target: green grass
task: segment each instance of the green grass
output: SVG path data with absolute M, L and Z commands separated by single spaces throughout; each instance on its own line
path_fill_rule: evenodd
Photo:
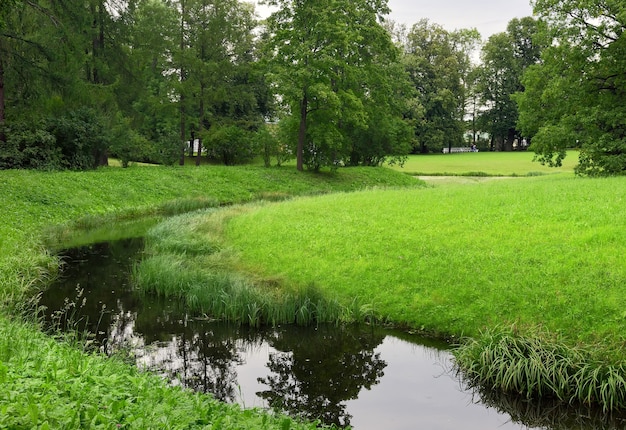
M 335 174 L 316 175 L 284 169 L 204 167 L 200 168 L 135 167 L 82 173 L 0 172 L 0 310 L 0 361 L 0 380 L 9 397 L 0 399 L 0 416 L 6 426 L 58 426 L 61 415 L 107 427 L 122 416 L 125 428 L 137 428 L 162 418 L 161 402 L 184 411 L 184 418 L 174 414 L 171 423 L 187 428 L 202 427 L 203 415 L 187 405 L 196 401 L 204 411 L 208 398 L 161 387 L 154 398 L 141 389 L 152 386 L 151 378 L 118 363 L 53 342 L 30 325 L 8 318 L 28 309 L 33 292 L 55 274 L 56 262 L 43 245 L 85 240 L 73 237 L 73 231 L 101 227 L 94 237 L 104 237 L 108 226 L 121 220 L 129 222 L 138 217 L 157 217 L 194 210 L 200 211 L 172 218 L 152 228 L 148 239 L 152 268 L 137 276 L 150 292 L 172 295 L 203 311 L 240 322 L 292 320 L 304 323 L 327 319 L 381 320 L 455 339 L 471 337 L 457 352 L 459 367 L 473 380 L 473 367 L 482 353 L 500 357 L 503 343 L 488 340 L 506 334 L 505 348 L 521 350 L 483 367 L 489 377 L 503 370 L 494 380 L 478 375 L 476 379 L 512 392 L 527 390 L 519 385 L 502 385 L 499 381 L 541 374 L 542 366 L 528 366 L 534 357 L 552 357 L 547 372 L 565 367 L 556 359 L 578 360 L 574 370 L 558 374 L 571 385 L 565 391 L 570 401 L 597 402 L 607 409 L 626 409 L 623 386 L 617 376 L 623 374 L 626 310 L 626 223 L 624 178 L 587 179 L 565 174 L 538 176 L 526 167 L 504 168 L 504 161 L 493 163 L 500 154 L 450 154 L 443 157 L 485 156 L 478 166 L 465 162 L 454 172 L 439 166 L 438 174 L 478 172 L 532 177 L 420 187 L 418 181 L 388 169 L 341 169 Z M 278 428 L 285 423 L 259 414 L 222 409 L 208 420 L 218 426 L 224 422 L 245 428 Z M 130 383 L 120 415 L 102 419 L 116 403 L 117 390 L 98 376 L 114 374 Z M 540 389 L 541 395 L 561 396 L 552 382 Z M 217 210 L 220 205 L 262 200 L 273 203 L 249 204 Z M 132 236 L 152 226 L 142 224 L 127 230 Z M 501 156 L 525 166 L 520 154 Z M 205 290 L 209 273 L 215 289 Z M 100 394 L 89 397 L 86 386 Z M 73 384 L 82 387 L 74 397 Z M 292 293 L 293 301 L 279 301 Z M 288 201 L 294 195 L 310 196 Z M 252 415 L 259 421 L 246 421 Z
M 344 304 L 356 299 L 367 306 L 377 318 L 453 339 L 483 339 L 495 327 L 516 327 L 512 342 L 527 342 L 541 328 L 538 353 L 524 348 L 520 354 L 503 358 L 482 369 L 485 375 L 525 378 L 530 372 L 542 381 L 541 367 L 533 367 L 533 357 L 544 356 L 550 373 L 555 365 L 568 386 L 549 394 L 565 401 L 597 403 L 609 410 L 626 408 L 625 386 L 616 376 L 623 372 L 626 312 L 626 267 L 621 260 L 626 253 L 625 178 L 590 179 L 559 175 L 407 190 L 378 190 L 316 197 L 263 206 L 250 206 L 248 211 L 228 219 L 224 245 L 239 255 L 238 270 L 263 278 L 280 276 L 281 282 L 290 288 L 314 283 L 325 296 Z M 589 354 L 583 354 L 572 371 L 550 357 L 555 347 L 572 352 L 563 359 L 568 361 L 582 344 Z M 540 384 L 540 395 L 556 387 L 551 383 L 530 382 L 525 388 L 518 385 L 504 386 L 485 377 L 484 383 L 517 393 Z M 458 349 L 461 358 L 466 348 L 479 350 L 470 357 L 484 353 L 499 356 L 498 345 L 487 343 L 469 344 Z M 474 362 L 458 359 L 459 366 L 471 374 Z
M 134 222 L 138 218 L 160 216 L 219 205 L 257 200 L 283 200 L 291 195 L 319 194 L 368 188 L 387 184 L 412 187 L 419 183 L 413 179 L 386 169 L 346 169 L 333 174 L 298 173 L 293 168 L 269 169 L 257 167 L 146 167 L 137 166 L 127 169 L 109 168 L 91 172 L 64 172 L 0 171 L 0 321 L 0 428 L 260 428 L 266 429 L 315 428 L 315 424 L 300 424 L 288 419 L 225 406 L 205 396 L 167 387 L 165 383 L 120 362 L 84 352 L 67 343 L 58 343 L 39 332 L 29 313 L 33 314 L 33 296 L 55 273 L 58 262 L 47 250 L 46 245 L 58 246 L 105 238 L 120 227 L 131 237 L 142 233 L 154 223 Z M 81 234 L 90 231 L 86 238 Z
M 229 220 L 227 234 L 228 240 L 251 270 L 280 275 L 290 282 L 302 285 L 314 282 L 328 294 L 345 300 L 366 296 L 377 312 L 397 322 L 439 333 L 457 336 L 476 336 L 483 330 L 496 324 L 541 325 L 574 341 L 623 341 L 624 310 L 626 306 L 626 267 L 620 261 L 626 253 L 626 214 L 623 210 L 626 181 L 622 178 L 594 180 L 560 176 L 490 182 L 479 185 L 463 185 L 411 190 L 383 190 L 324 196 L 253 208 L 247 213 Z
M 568 404 L 599 405 L 606 411 L 622 410 L 626 405 L 626 362 L 610 363 L 590 347 L 573 346 L 557 341 L 545 342 L 549 334 L 527 334 L 523 337 L 513 331 L 491 330 L 486 332 L 478 339 L 470 341 L 456 352 L 457 365 L 462 369 L 461 376 L 469 387 L 477 388 L 479 392 L 486 385 L 500 392 L 511 393 L 523 393 L 527 399 L 546 399 L 557 400 Z
M 232 269 L 233 257 L 227 248 L 223 247 L 219 233 L 223 225 L 223 216 L 233 216 L 240 208 L 230 210 L 193 212 L 168 219 L 146 232 L 144 258 L 134 269 L 133 280 L 136 287 L 145 293 L 174 299 L 184 304 L 188 312 L 212 319 L 253 326 L 287 324 L 310 325 L 314 323 L 347 323 L 366 321 L 369 316 L 356 300 L 344 305 L 321 294 L 313 284 L 305 285 L 290 289 L 284 288 L 279 279 L 259 279 L 242 276 Z
M 425 176 L 432 175 L 506 176 L 532 176 L 548 174 L 573 172 L 575 166 L 578 162 L 578 152 L 570 151 L 563 162 L 563 166 L 559 168 L 551 168 L 533 161 L 535 153 L 526 151 L 518 152 L 491 152 L 415 155 L 410 156 L 403 166 L 394 165 L 390 168 L 408 174 Z

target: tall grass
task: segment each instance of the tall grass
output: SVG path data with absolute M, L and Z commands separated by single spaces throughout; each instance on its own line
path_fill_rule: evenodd
M 459 373 L 470 387 L 485 387 L 507 393 L 523 394 L 528 398 L 542 399 L 551 398 L 568 403 L 577 403 L 587 405 L 600 405 L 607 411 L 626 409 L 626 363 L 622 361 L 607 361 L 606 356 L 600 358 L 596 349 L 591 347 L 572 346 L 551 338 L 550 334 L 545 335 L 527 334 L 520 336 L 512 330 L 493 329 L 475 339 L 468 341 L 454 352 Z
M 340 304 L 336 299 L 323 294 L 312 284 L 295 288 L 285 288 L 279 278 L 265 279 L 238 273 L 234 264 L 235 260 L 228 249 L 224 248 L 219 235 L 206 225 L 216 225 L 215 217 L 221 220 L 228 214 L 241 211 L 237 208 L 227 211 L 205 211 L 173 217 L 156 226 L 147 233 L 145 254 L 148 255 L 133 269 L 133 281 L 136 287 L 145 293 L 178 300 L 190 313 L 212 319 L 258 327 L 264 324 L 274 325 L 288 323 L 307 325 L 319 323 L 342 323 L 369 321 L 375 320 L 373 312 L 364 311 L 365 307 L 355 300 L 347 304 Z

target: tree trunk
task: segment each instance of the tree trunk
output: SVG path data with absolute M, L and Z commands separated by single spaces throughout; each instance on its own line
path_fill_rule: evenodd
M 186 132 L 185 109 L 185 97 L 181 89 L 180 100 L 180 136 L 182 144 L 181 153 L 179 163 L 179 165 L 184 166 L 185 162 L 185 154 L 184 143 L 186 139 L 185 132 Z M 186 1 L 182 0 L 181 2 L 180 41 L 181 58 L 184 58 L 184 52 L 185 47 L 184 36 L 185 3 Z M 180 82 L 183 83 L 185 79 L 185 71 L 181 60 L 180 75 Z M 191 150 L 193 152 L 193 145 Z
M 181 94 L 180 99 L 180 130 L 181 148 L 181 152 L 179 160 L 179 165 L 184 167 L 185 161 L 185 152 L 184 143 L 186 139 L 185 133 L 186 129 L 185 118 L 184 99 L 184 95 Z
M 4 127 L 5 123 L 5 101 L 4 78 L 4 63 L 2 58 L 0 58 L 0 141 L 5 143 L 7 138 Z
M 200 137 L 198 140 L 198 150 L 197 155 L 195 160 L 195 164 L 196 166 L 200 166 L 201 162 L 202 142 L 202 140 Z
M 508 133 L 505 146 L 505 151 L 513 151 L 513 144 L 516 136 L 515 135 L 516 130 L 512 128 L 508 130 Z
M 301 102 L 300 123 L 298 140 L 297 147 L 297 170 L 302 172 L 303 168 L 303 153 L 306 136 L 308 105 L 308 99 L 305 93 Z
M 194 130 L 191 130 L 190 134 L 191 134 L 189 142 L 189 151 L 188 155 L 191 159 L 193 157 L 194 153 L 195 134 Z

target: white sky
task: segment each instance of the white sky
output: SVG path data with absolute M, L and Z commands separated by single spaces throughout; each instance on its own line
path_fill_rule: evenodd
M 392 13 L 387 18 L 400 23 L 405 23 L 409 28 L 423 18 L 427 18 L 432 23 L 438 24 L 448 31 L 464 28 L 477 28 L 485 40 L 492 34 L 505 31 L 509 21 L 514 18 L 520 18 L 533 15 L 529 0 L 387 0 Z M 266 16 L 269 10 L 263 6 L 257 6 L 257 10 L 261 16 Z
M 529 0 L 387 0 L 392 13 L 387 17 L 395 21 L 404 23 L 410 26 L 423 18 L 428 18 L 430 22 L 438 24 L 450 31 L 463 28 L 477 28 L 484 40 L 493 34 L 505 31 L 509 21 L 514 18 L 520 18 L 533 15 Z

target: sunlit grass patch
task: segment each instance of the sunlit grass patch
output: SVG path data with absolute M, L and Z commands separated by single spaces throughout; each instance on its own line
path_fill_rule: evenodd
M 440 154 L 418 155 L 409 156 L 406 162 L 402 166 L 393 164 L 390 168 L 410 175 L 437 175 L 441 176 L 450 175 L 479 176 L 534 176 L 558 173 L 572 173 L 578 161 L 578 151 L 569 151 L 560 168 L 552 168 L 533 161 L 535 154 L 526 150 L 517 152 L 491 152 Z
M 399 323 L 453 336 L 474 335 L 493 324 L 510 323 L 532 326 L 538 324 L 563 333 L 571 340 L 622 340 L 621 316 L 626 305 L 626 267 L 618 262 L 626 252 L 626 215 L 623 210 L 626 182 L 619 178 L 598 181 L 572 177 L 530 178 L 420 190 L 376 191 L 302 199 L 255 209 L 230 221 L 227 233 L 229 243 L 240 251 L 244 262 L 268 274 L 279 273 L 292 283 L 303 285 L 315 281 L 321 288 L 345 300 L 355 297 L 367 297 L 380 313 Z

